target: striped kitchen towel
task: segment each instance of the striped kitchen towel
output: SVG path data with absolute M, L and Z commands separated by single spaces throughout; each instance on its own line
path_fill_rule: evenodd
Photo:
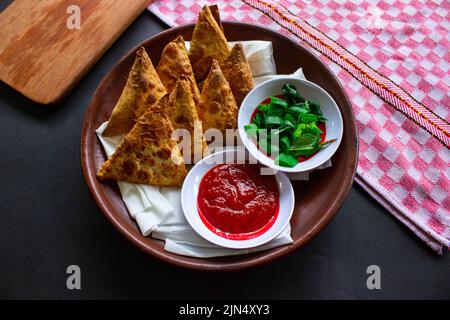
M 290 0 L 221 0 L 205 1 L 175 0 L 155 0 L 149 7 L 150 11 L 171 26 L 195 22 L 199 11 L 204 4 L 219 4 L 222 19 L 263 25 L 286 35 L 312 50 L 328 65 L 341 81 L 352 103 L 358 125 L 360 141 L 360 150 L 356 181 L 372 196 L 438 253 L 442 253 L 442 247 L 450 247 L 450 165 L 450 125 L 450 70 L 450 2 L 437 0 L 306 0 L 302 1 Z

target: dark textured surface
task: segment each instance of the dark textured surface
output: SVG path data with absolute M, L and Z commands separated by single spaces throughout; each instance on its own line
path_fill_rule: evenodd
M 79 157 L 81 123 L 85 110 L 96 87 L 104 75 L 125 52 L 166 27 L 150 14 L 145 11 L 112 47 L 61 105 L 48 108 L 33 103 L 0 83 L 1 138 L 0 151 L 0 298 L 186 298 L 249 298 L 300 299 L 335 298 L 339 299 L 422 298 L 450 298 L 450 256 L 446 251 L 443 257 L 438 256 L 391 216 L 359 187 L 353 187 L 344 205 L 335 218 L 325 230 L 305 247 L 291 255 L 267 266 L 241 273 L 224 274 L 202 273 L 183 270 L 161 262 L 145 254 L 126 241 L 105 219 L 90 197 L 82 176 Z M 82 290 L 71 290 L 66 289 L 66 267 L 72 264 L 80 265 L 82 272 Z M 366 288 L 366 267 L 373 264 L 379 265 L 382 273 L 382 289 L 373 291 Z M 0 10 L 4 9 L 10 1 L 0 1 Z

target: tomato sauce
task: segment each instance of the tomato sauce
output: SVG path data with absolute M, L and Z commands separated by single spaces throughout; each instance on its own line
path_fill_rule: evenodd
M 321 141 L 319 142 L 324 142 L 326 139 L 326 123 L 320 121 L 317 125 L 320 129 L 322 132 L 320 135 Z M 305 161 L 313 157 L 318 151 L 307 157 L 301 156 L 299 156 L 298 161 L 301 162 Z M 254 112 L 252 114 L 250 119 L 250 123 L 252 122 L 258 112 L 258 108 L 255 108 Z M 260 104 L 266 104 L 270 103 L 270 97 L 261 102 Z M 275 95 L 275 97 L 282 99 L 284 99 L 284 95 Z M 265 153 L 262 149 L 260 151 Z
M 260 175 L 261 164 L 223 164 L 215 167 L 206 173 L 200 184 L 197 202 L 199 214 L 204 224 L 212 231 L 223 238 L 235 240 L 245 240 L 254 238 L 266 232 L 273 224 L 278 216 L 279 206 L 279 191 L 275 177 L 271 175 Z

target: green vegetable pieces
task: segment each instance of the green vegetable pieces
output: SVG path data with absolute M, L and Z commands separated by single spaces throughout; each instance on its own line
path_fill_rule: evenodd
M 261 104 L 257 107 L 257 111 L 250 124 L 244 127 L 248 135 L 255 139 L 261 149 L 270 156 L 274 156 L 276 165 L 287 167 L 294 167 L 299 161 L 299 157 L 309 157 L 336 140 L 322 141 L 321 134 L 323 133 L 317 124 L 326 122 L 326 118 L 323 115 L 320 109 L 320 105 L 314 102 L 307 100 L 299 94 L 295 86 L 288 84 L 282 86 L 283 97 L 270 96 L 268 104 Z

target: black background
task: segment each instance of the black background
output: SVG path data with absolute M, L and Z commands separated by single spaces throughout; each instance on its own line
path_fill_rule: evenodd
M 59 106 L 51 107 L 37 105 L 1 83 L 0 88 L 0 146 L 0 298 L 8 299 L 21 298 L 139 298 L 162 299 L 180 298 L 257 299 L 332 299 L 431 298 L 450 299 L 450 257 L 447 251 L 441 258 L 355 184 L 343 206 L 329 226 L 306 246 L 291 255 L 266 266 L 240 273 L 221 274 L 195 272 L 174 267 L 145 254 L 124 239 L 102 215 L 91 198 L 83 179 L 79 156 L 81 127 L 84 113 L 96 87 L 107 72 L 127 51 L 167 27 L 150 13 L 144 12 L 113 45 L 69 96 Z M 71 290 L 66 289 L 66 267 L 72 264 L 80 265 L 82 273 L 82 290 Z M 373 263 L 381 267 L 381 290 L 368 290 L 366 286 L 366 268 Z M 0 1 L 0 11 L 5 8 L 11 1 Z

